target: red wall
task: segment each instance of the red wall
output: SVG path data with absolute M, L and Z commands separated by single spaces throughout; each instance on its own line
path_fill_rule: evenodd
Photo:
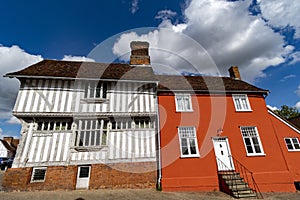
M 162 157 L 162 190 L 215 190 L 219 188 L 218 184 L 217 169 L 211 136 L 217 136 L 217 130 L 221 128 L 223 132 L 221 136 L 228 136 L 229 143 L 233 157 L 239 161 L 254 173 L 255 180 L 259 186 L 261 191 L 296 191 L 293 182 L 293 178 L 290 172 L 275 134 L 271 119 L 270 119 L 263 96 L 259 95 L 248 95 L 251 107 L 253 111 L 249 112 L 236 112 L 231 95 L 224 96 L 220 95 L 208 96 L 210 95 L 193 95 L 192 100 L 193 112 L 176 112 L 174 96 L 164 94 L 160 94 L 158 98 L 159 104 Z M 198 147 L 200 154 L 200 158 L 180 158 L 180 149 L 177 128 L 179 126 L 195 126 L 197 130 Z M 266 156 L 247 156 L 239 126 L 256 126 L 258 130 L 264 151 Z
M 282 148 L 282 153 L 284 154 L 289 170 L 292 174 L 293 178 L 295 181 L 300 182 L 300 151 L 295 151 L 293 152 L 288 150 L 285 143 L 284 138 L 298 138 L 299 142 L 300 140 L 300 134 L 293 129 L 287 125 L 279 118 L 271 114 L 269 114 L 273 125 L 275 130 L 275 134 L 277 135 L 279 142 L 279 143 Z

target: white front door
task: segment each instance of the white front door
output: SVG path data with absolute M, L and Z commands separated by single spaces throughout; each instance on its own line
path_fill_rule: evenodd
M 234 166 L 232 158 L 229 144 L 228 139 L 227 137 L 215 137 L 211 139 L 213 140 L 213 142 L 216 159 L 218 168 L 218 171 L 221 171 L 234 170 Z
M 77 180 L 76 185 L 76 189 L 88 189 L 89 185 L 90 173 L 90 168 L 92 167 L 88 166 L 80 166 L 78 167 Z

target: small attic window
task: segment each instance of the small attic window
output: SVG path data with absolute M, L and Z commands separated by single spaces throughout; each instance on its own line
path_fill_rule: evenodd
M 232 95 L 232 96 L 236 110 L 237 111 L 241 111 L 239 112 L 246 111 L 252 111 L 250 105 L 248 98 L 246 94 L 236 94 Z

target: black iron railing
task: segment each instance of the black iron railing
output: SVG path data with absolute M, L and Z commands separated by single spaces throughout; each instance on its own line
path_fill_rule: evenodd
M 228 180 L 230 180 L 232 184 L 231 185 L 231 190 L 238 191 L 239 183 L 240 180 L 239 177 L 243 179 L 245 183 L 249 185 L 247 186 L 252 189 L 258 199 L 263 199 L 263 197 L 256 182 L 255 181 L 253 176 L 253 172 L 252 172 L 236 159 L 231 156 L 230 156 L 233 163 L 230 163 L 230 167 L 225 164 L 218 157 L 217 160 L 218 170 L 221 175 L 224 175 L 228 177 Z

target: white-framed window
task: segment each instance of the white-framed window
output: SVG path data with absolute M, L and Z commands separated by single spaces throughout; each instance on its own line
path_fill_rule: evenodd
M 284 138 L 288 151 L 300 151 L 300 144 L 298 138 Z
M 72 119 L 43 119 L 45 120 L 40 120 L 37 122 L 37 126 L 36 130 L 39 131 L 67 131 L 72 129 Z
M 247 153 L 248 156 L 252 156 L 265 155 L 263 149 L 260 139 L 257 129 L 257 127 L 253 126 L 241 126 L 240 129 L 244 142 L 244 143 Z
M 90 81 L 85 83 L 85 91 L 84 98 L 89 99 L 103 98 L 104 100 L 107 96 L 107 82 L 97 81 Z
M 155 128 L 155 120 L 149 117 L 136 117 L 132 119 L 125 119 L 127 118 L 121 119 L 116 119 L 111 121 L 111 130 L 129 129 L 151 129 Z
M 178 127 L 178 131 L 179 137 L 181 157 L 200 157 L 198 147 L 196 134 L 195 127 Z
M 175 98 L 176 110 L 178 112 L 189 112 L 193 111 L 192 106 L 191 95 L 189 94 L 175 94 Z
M 250 105 L 248 98 L 246 94 L 236 94 L 232 95 L 232 96 L 234 103 L 236 111 L 252 111 Z
M 108 120 L 98 119 L 81 119 L 77 121 L 78 126 L 78 130 L 76 135 L 75 146 L 93 147 L 94 146 L 106 146 L 107 144 Z
M 32 171 L 31 182 L 44 182 L 45 180 L 46 173 L 47 169 L 47 167 L 34 167 Z

